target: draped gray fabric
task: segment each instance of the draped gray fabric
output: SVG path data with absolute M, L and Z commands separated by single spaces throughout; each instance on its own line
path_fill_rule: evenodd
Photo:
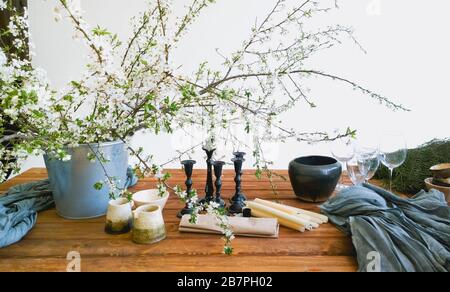
M 0 249 L 19 241 L 32 229 L 36 222 L 37 217 L 37 213 L 53 206 L 54 204 L 52 193 L 50 189 L 50 185 L 48 180 L 19 185 L 13 187 L 4 195 L 0 197 Z
M 366 184 L 362 186 L 357 186 L 346 189 L 321 206 L 322 212 L 327 215 L 336 226 L 351 236 L 357 253 L 360 272 L 367 271 L 373 260 L 373 252 L 378 253 L 380 261 L 379 271 L 390 272 L 450 272 L 450 209 L 443 194 L 434 190 L 428 192 L 422 191 L 412 198 L 404 199 L 376 186 Z

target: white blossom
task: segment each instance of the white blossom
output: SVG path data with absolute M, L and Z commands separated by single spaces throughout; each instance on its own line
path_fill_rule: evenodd
M 72 157 L 70 156 L 72 155 L 64 155 L 62 159 L 61 160 L 65 162 L 70 161 Z
M 7 60 L 7 58 L 2 49 L 0 47 L 0 67 L 2 67 L 6 64 Z
M 164 176 L 163 171 L 162 173 L 161 169 L 158 169 L 155 175 L 154 174 L 155 178 L 160 179 L 162 179 Z
M 63 18 L 60 7 L 59 6 L 55 6 L 53 10 L 54 16 L 54 20 L 57 22 L 61 21 Z
M 7 0 L 0 0 L 0 10 L 3 10 L 7 8 Z

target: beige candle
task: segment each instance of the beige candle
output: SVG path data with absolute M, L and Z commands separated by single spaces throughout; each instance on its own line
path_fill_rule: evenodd
M 277 219 L 279 224 L 285 227 L 302 232 L 305 232 L 305 230 L 304 226 L 289 221 L 282 218 L 279 218 L 272 214 L 267 213 L 259 210 L 257 209 L 252 209 L 252 216 L 262 218 L 275 218 Z
M 263 205 L 255 202 L 247 202 L 248 207 L 251 209 L 253 214 L 253 210 L 261 211 L 267 214 L 272 214 L 274 219 L 275 218 L 282 219 L 299 225 L 303 226 L 305 229 L 310 230 L 319 226 L 318 224 L 303 219 L 286 213 L 282 211 L 269 207 Z
M 300 214 L 312 217 L 322 222 L 322 223 L 326 223 L 329 221 L 328 217 L 320 214 L 305 210 L 298 208 L 293 207 L 279 204 L 264 200 L 259 199 L 255 199 L 255 203 L 256 202 L 260 204 L 276 204 L 287 210 L 291 210 L 299 214 Z
M 301 219 L 313 222 L 317 224 L 321 224 L 325 222 L 317 218 L 308 215 L 302 214 L 288 206 L 269 201 L 258 199 L 253 200 L 257 203 L 279 210 L 294 216 L 301 218 Z

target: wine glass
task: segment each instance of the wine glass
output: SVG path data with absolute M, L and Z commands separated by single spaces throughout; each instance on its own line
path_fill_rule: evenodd
M 375 148 L 365 147 L 361 148 L 359 148 L 356 153 L 357 161 L 358 159 L 358 164 L 362 171 L 365 175 L 365 181 L 366 183 L 371 179 L 373 178 L 380 165 L 379 150 Z
M 331 147 L 331 152 L 333 156 L 334 157 L 340 162 L 342 163 L 343 167 L 343 171 L 347 170 L 347 163 L 354 158 L 355 154 L 355 150 L 354 147 L 353 142 L 351 139 L 347 138 L 342 138 L 332 142 Z M 343 183 L 343 176 L 341 176 L 341 178 L 340 182 L 336 188 L 338 191 L 341 190 L 345 189 L 346 187 Z
M 382 135 L 379 146 L 380 154 L 380 159 L 383 164 L 389 169 L 390 173 L 390 191 L 392 191 L 392 187 L 393 173 L 394 169 L 400 166 L 405 162 L 407 155 L 407 146 L 406 141 L 404 137 L 401 133 L 393 132 L 389 132 Z
M 347 168 L 348 174 L 352 182 L 355 186 L 360 185 L 366 181 L 367 171 L 367 167 L 363 166 L 357 158 L 354 158 L 347 163 Z

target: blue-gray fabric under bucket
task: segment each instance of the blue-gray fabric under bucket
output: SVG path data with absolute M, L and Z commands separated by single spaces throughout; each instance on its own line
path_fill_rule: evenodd
M 69 219 L 85 219 L 99 217 L 106 214 L 108 203 L 110 199 L 108 186 L 104 183 L 106 178 L 105 173 L 105 169 L 109 177 L 116 179 L 120 187 L 131 184 L 127 181 L 128 153 L 126 144 L 121 142 L 106 143 L 83 145 L 67 150 L 72 158 L 68 161 L 62 161 L 57 159 L 53 159 L 49 156 L 45 154 L 44 158 L 47 169 L 55 203 L 58 214 L 63 217 Z M 104 186 L 101 190 L 95 190 L 94 185 L 99 182 L 103 182 Z M 93 161 L 88 160 L 88 156 L 94 154 L 98 158 Z M 102 166 L 100 159 L 105 161 Z
M 362 186 L 357 186 L 346 189 L 321 206 L 322 211 L 326 214 L 335 225 L 351 236 L 357 253 L 359 267 L 359 271 L 406 272 L 450 272 L 450 209 L 443 194 L 435 190 L 428 192 L 422 191 L 412 198 L 408 199 L 402 198 L 376 186 L 365 184 Z
M 18 185 L 11 188 L 4 194 L 0 195 L 0 248 L 6 247 L 19 241 L 31 230 L 36 222 L 37 213 L 52 207 L 54 203 L 48 180 Z

